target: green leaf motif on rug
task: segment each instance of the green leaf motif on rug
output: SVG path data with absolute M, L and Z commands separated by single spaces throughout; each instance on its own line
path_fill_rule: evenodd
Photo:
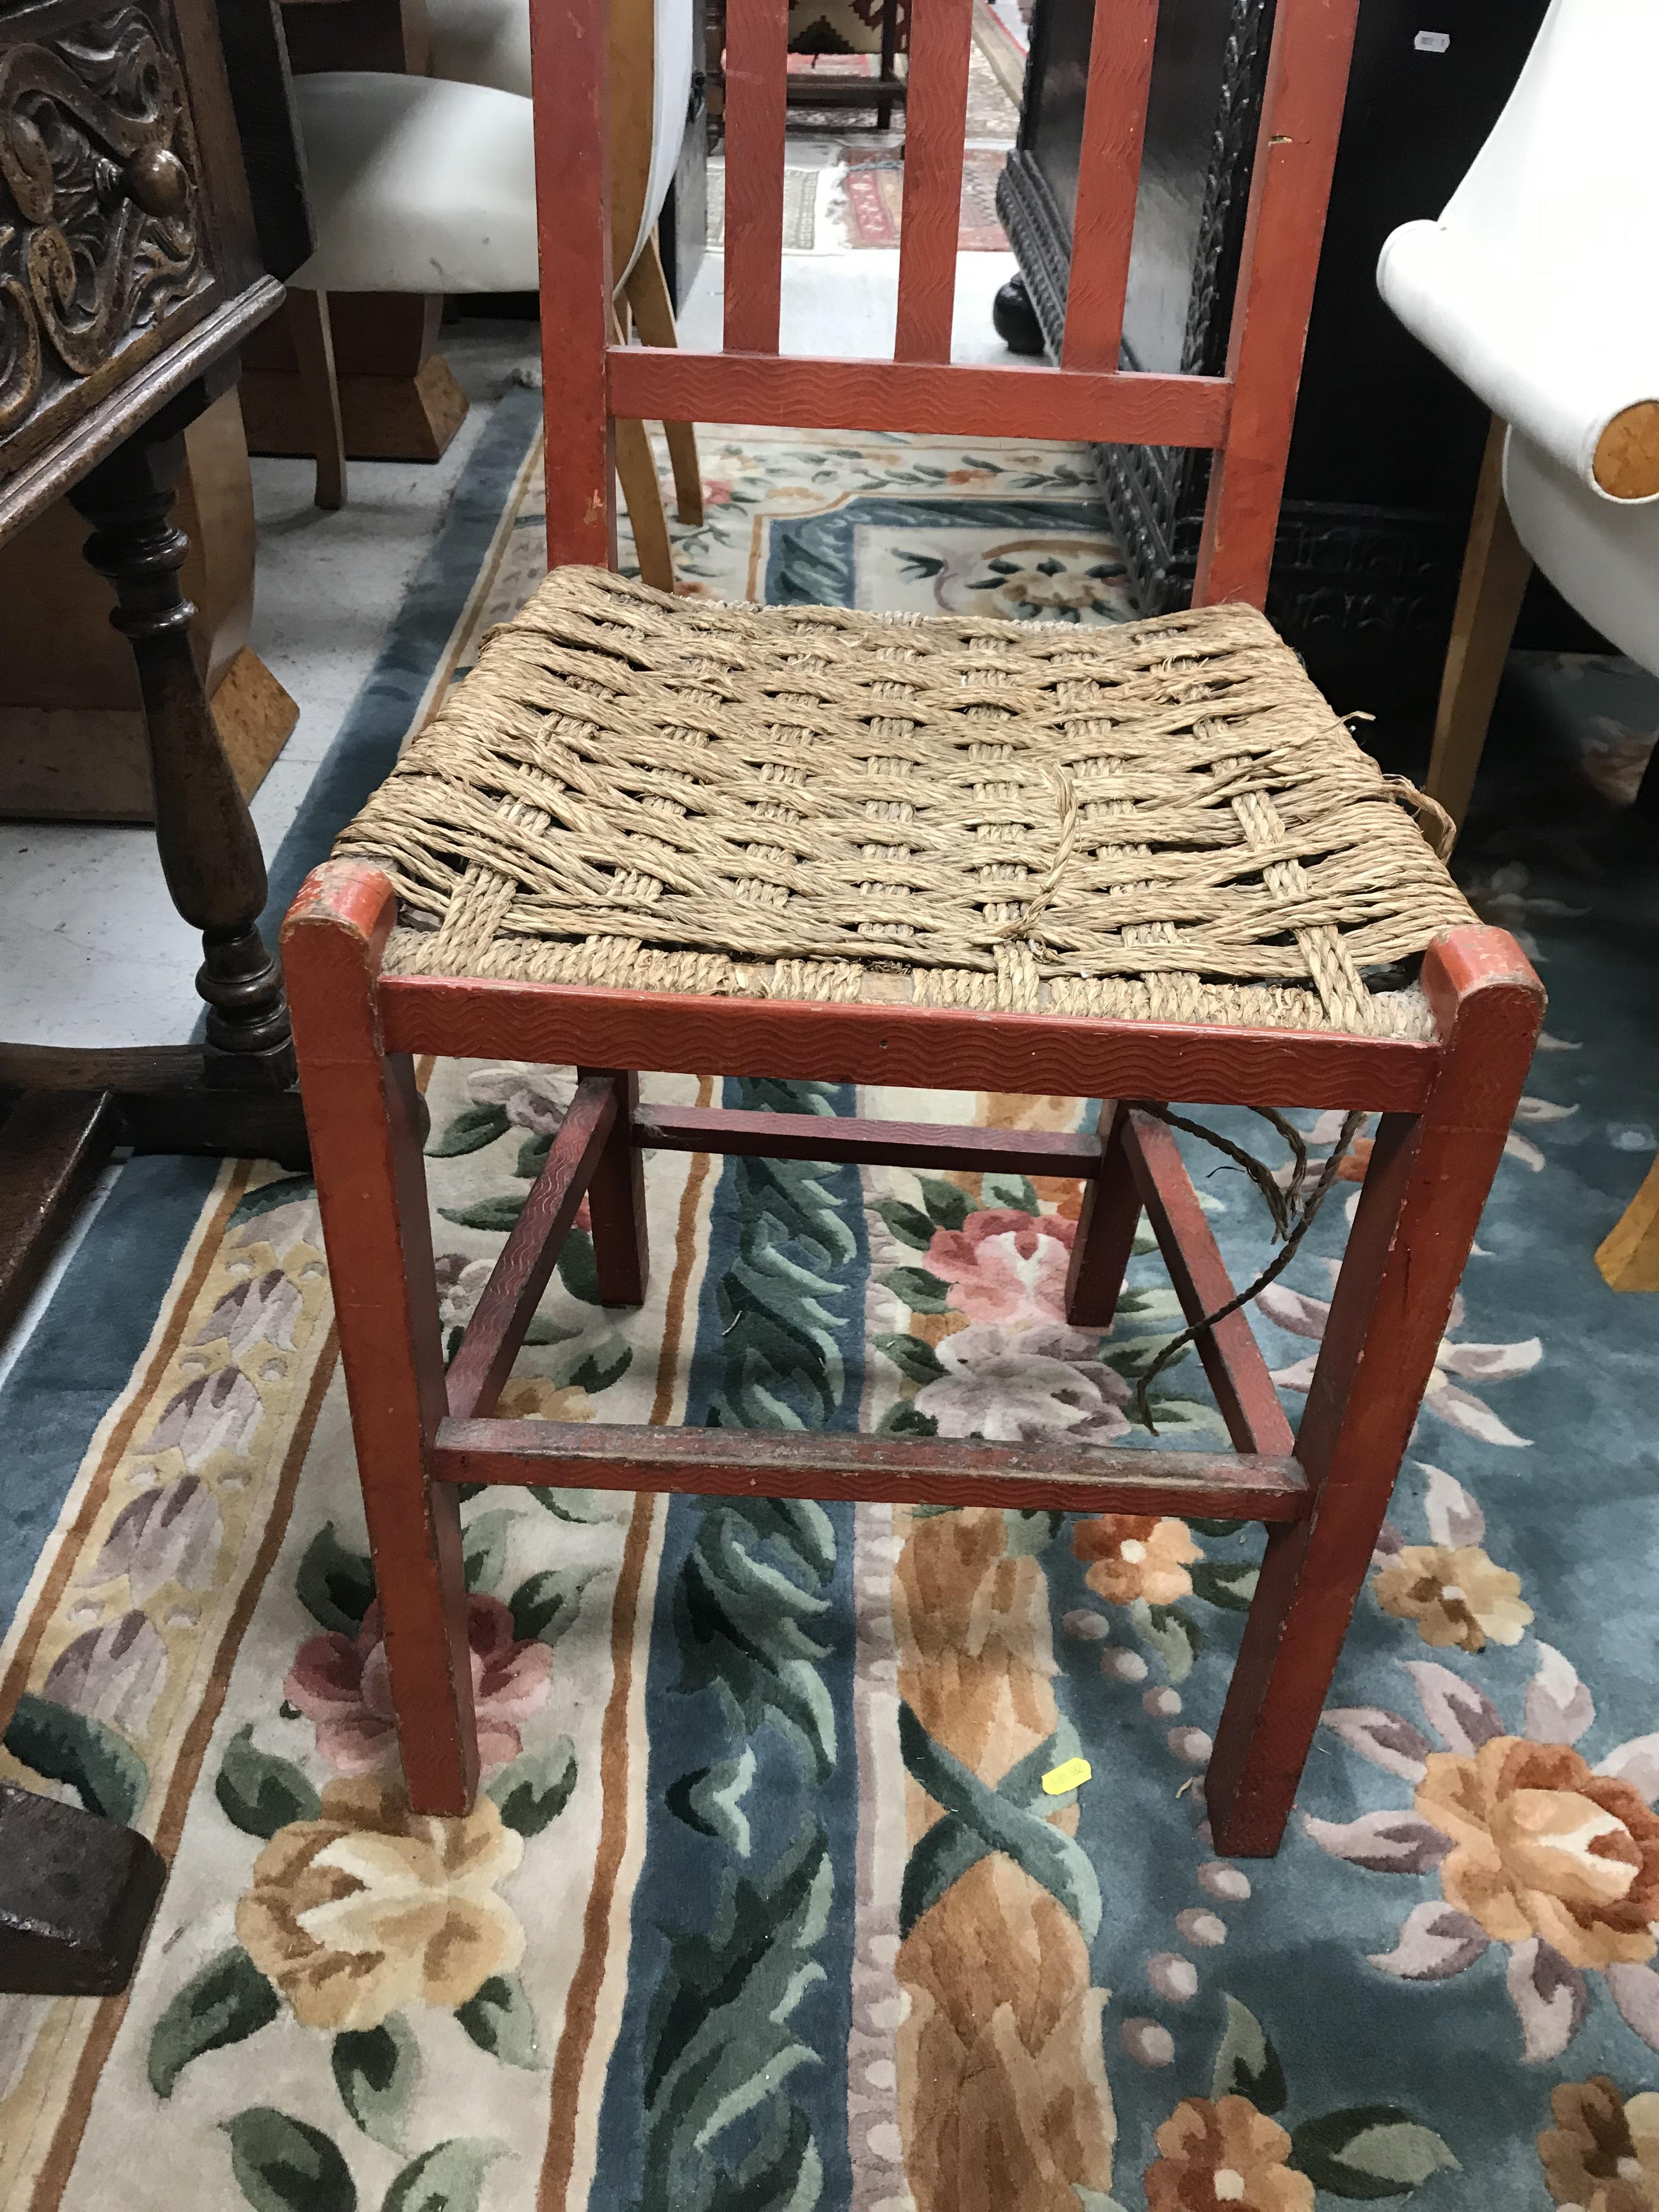
M 642 2207 L 710 2212 L 811 2212 L 823 2189 L 823 2160 L 793 2080 L 818 2053 L 790 2024 L 802 2001 L 826 1976 L 815 1954 L 828 1924 L 836 1875 L 823 1827 L 807 1810 L 795 1842 L 758 1873 L 747 1865 L 757 1840 L 744 1802 L 759 1765 L 753 1738 L 769 1723 L 787 1747 L 810 1792 L 831 1783 L 838 1753 L 836 1709 L 820 1665 L 830 1650 L 819 1632 L 838 1563 L 836 1521 L 812 1501 L 720 1498 L 694 1505 L 695 1534 L 673 1584 L 672 1613 L 684 1694 L 718 1693 L 727 1755 L 700 1732 L 701 1762 L 667 1784 L 668 1809 L 702 1838 L 720 1888 L 712 1926 L 663 1929 L 669 1955 L 644 2030 L 646 2139 Z M 716 1199 L 716 1221 L 736 1228 L 736 1249 L 709 1286 L 715 1325 L 705 1417 L 711 1426 L 806 1431 L 834 1422 L 848 1394 L 842 1343 L 863 1302 L 861 1200 L 856 1173 L 814 1163 L 741 1158 L 727 1165 Z M 754 1081 L 726 1087 L 726 1099 L 749 1110 L 833 1113 L 835 1086 Z
M 375 1595 L 373 1566 L 368 1557 L 349 1551 L 340 1541 L 331 1522 L 325 1522 L 304 1553 L 295 1576 L 295 1589 L 301 1601 L 324 1628 L 355 1638 Z
M 276 2019 L 281 2006 L 276 1990 L 238 1944 L 212 1958 L 171 2000 L 152 2031 L 148 2057 L 149 2081 L 158 2097 L 167 2099 L 185 2068 L 208 2051 L 242 2041 Z
M 874 1346 L 889 1358 L 909 1381 L 922 1385 L 942 1379 L 948 1373 L 933 1346 L 921 1338 L 907 1334 L 878 1334 L 871 1340 Z
M 252 1726 L 249 1723 L 236 1733 L 227 1747 L 215 1784 L 216 1796 L 227 1816 L 241 1832 L 267 1841 L 289 1822 L 317 1818 L 321 1809 L 319 1794 L 301 1769 L 285 1758 L 260 1750 L 252 1743 Z
M 527 1180 L 534 1180 L 545 1166 L 552 1145 L 552 1133 L 532 1133 L 522 1140 L 515 1159 L 514 1172 L 517 1176 Z
M 455 2016 L 467 2035 L 481 2050 L 508 2064 L 527 2069 L 538 2069 L 542 2063 L 531 2003 L 518 1975 L 504 1974 L 489 1978 L 471 1999 L 456 2009 Z
M 1128 1608 L 1130 1620 L 1144 1641 L 1151 1646 L 1163 1662 L 1170 1684 L 1178 1684 L 1188 1678 L 1205 1638 L 1197 1624 L 1174 1605 L 1154 1607 L 1143 1598 L 1134 1600 Z
M 1307 2177 L 1321 2194 L 1358 2202 L 1409 2197 L 1440 2171 L 1459 2171 L 1459 2162 L 1442 2137 L 1402 2107 L 1383 2104 L 1345 2108 L 1291 2125 L 1287 2165 Z M 1290 2098 L 1284 2066 L 1262 2025 L 1248 2008 L 1225 1992 L 1226 2024 L 1215 2060 L 1210 2094 L 1212 2103 L 1239 2097 L 1263 2115 L 1281 2114 Z
M 836 1171 L 817 1163 L 744 1158 L 731 1163 L 738 1221 L 738 1254 L 715 1285 L 714 1301 L 720 1322 L 720 1379 L 712 1413 L 717 1424 L 750 1429 L 799 1429 L 823 1425 L 838 1411 L 846 1382 L 836 1330 L 842 1318 L 826 1302 L 846 1299 L 849 1285 L 835 1276 L 857 1257 L 858 1241 L 823 1178 Z M 831 1113 L 834 1088 L 825 1085 L 747 1080 L 737 1085 L 744 1109 Z
M 347 2164 L 335 2143 L 320 2130 L 271 2106 L 249 2107 L 220 2124 L 230 2139 L 234 2174 L 247 2202 L 258 2212 L 356 2212 L 358 2197 Z
M 1042 1794 L 1041 1775 L 1077 1753 L 1077 1739 L 1067 1723 L 1018 1762 L 993 1789 L 931 1737 L 908 1703 L 900 1702 L 899 1741 L 907 1770 L 945 1814 L 923 1834 L 911 1851 L 902 1881 L 900 1931 L 907 1937 L 927 1911 L 975 1864 L 995 1850 L 1004 1853 L 1066 1907 L 1089 1942 L 1098 1930 L 1103 1906 L 1096 1869 L 1081 1846 L 1045 1817 L 1063 1802 Z
M 1382 2105 L 1335 2112 L 1303 2124 L 1293 2130 L 1290 2164 L 1307 2175 L 1317 2189 L 1345 2199 L 1371 2199 L 1408 2196 L 1440 2170 L 1458 2170 L 1458 2162 L 1442 2137 L 1401 2107 Z
M 1034 1216 L 1041 1212 L 1041 1203 L 1033 1183 L 1024 1176 L 993 1173 L 984 1176 L 981 1186 L 985 1205 L 989 1208 L 1018 1210 Z
M 612 1386 L 626 1373 L 632 1362 L 632 1350 L 619 1333 L 611 1330 L 596 1340 L 578 1349 L 576 1355 L 568 1355 L 555 1368 L 553 1379 L 559 1387 L 577 1387 L 593 1395 Z
M 142 1808 L 149 1784 L 144 1759 L 128 1741 L 107 1723 L 26 1692 L 19 1698 L 3 1738 L 5 1748 L 19 1762 L 38 1774 L 75 1788 L 88 1811 L 121 1824 L 131 1824 Z
M 675 1588 L 673 1616 L 681 1662 L 680 1687 L 689 1694 L 713 1686 L 720 1695 L 730 1726 L 749 1736 L 769 1721 L 804 1753 L 819 1781 L 829 1778 L 836 1761 L 836 1720 L 829 1692 L 816 1664 L 830 1649 L 809 1635 L 806 1625 L 825 1615 L 829 1601 L 817 1593 L 833 1571 L 834 1534 L 821 1508 L 803 1501 L 721 1502 L 705 1507 L 696 1539 Z M 805 1569 L 814 1587 L 805 1588 L 759 1550 L 780 1520 L 795 1540 L 789 1547 L 797 1562 L 827 1553 L 827 1563 Z
M 526 1193 L 490 1196 L 461 1206 L 440 1206 L 437 1210 L 441 1218 L 460 1226 L 487 1231 L 509 1231 L 516 1224 L 526 1202 Z
M 434 1158 L 451 1158 L 472 1153 L 495 1141 L 509 1127 L 509 1115 L 504 1105 L 485 1103 L 469 1105 L 450 1120 L 442 1132 L 425 1146 L 426 1156 Z
M 792 2109 L 787 2083 L 800 2068 L 817 2063 L 817 2053 L 789 2027 L 793 2012 L 825 1972 L 811 1956 L 827 1926 L 833 1891 L 833 1868 L 824 1832 L 812 1820 L 765 1873 L 752 1880 L 726 1869 L 719 1899 L 707 1929 L 677 1930 L 647 2026 L 643 2088 L 647 2128 L 644 2206 L 797 2208 L 803 2212 L 817 2201 L 822 2166 L 804 2114 Z M 734 2124 L 769 2102 L 774 2112 L 762 2143 L 735 2172 L 720 2158 L 719 2138 Z
M 508 1549 L 513 1524 L 516 1516 L 510 1508 L 497 1508 L 471 1515 L 463 1526 L 462 1535 L 464 1578 L 468 1590 L 493 1594 L 506 1573 Z
M 382 2212 L 477 2212 L 485 2174 L 492 2162 L 506 2154 L 506 2145 L 490 2139 L 456 2137 L 443 2141 L 416 2158 L 395 2178 L 383 2202 Z
M 949 1302 L 949 1285 L 926 1269 L 906 1267 L 886 1271 L 877 1279 L 885 1287 L 890 1289 L 913 1312 L 939 1314 L 946 1311 Z
M 399 2014 L 392 2013 L 379 2026 L 364 2031 L 337 2033 L 330 2053 L 332 2075 L 345 2109 L 358 2127 L 373 2140 L 393 2150 L 400 2148 L 401 2121 L 420 2077 L 420 2050 L 413 2033 Z
M 977 1209 L 977 1201 L 957 1185 L 940 1177 L 921 1176 L 919 1181 L 922 1203 L 931 1224 L 949 1231 L 960 1231 L 969 1214 Z
M 514 1591 L 508 1601 L 515 1638 L 521 1641 L 538 1640 L 553 1647 L 577 1619 L 583 1592 L 599 1570 L 592 1567 L 566 1567 L 540 1571 L 528 1578 Z
M 928 1214 L 901 1200 L 888 1198 L 878 1201 L 874 1209 L 893 1236 L 913 1249 L 925 1252 L 931 1244 L 936 1224 Z
M 234 1208 L 227 1224 L 228 1232 L 266 1214 L 297 1203 L 314 1201 L 315 1182 L 310 1176 L 281 1176 L 246 1192 Z
M 602 1304 L 591 1233 L 574 1228 L 567 1237 L 556 1264 L 558 1276 L 565 1290 L 575 1299 L 598 1306 Z
M 1057 1538 L 1066 1517 L 1063 1512 L 1045 1509 L 1008 1508 L 1004 1510 L 1005 1553 L 1009 1559 L 1039 1557 Z
M 609 1503 L 601 1501 L 599 1493 L 587 1489 L 567 1489 L 542 1486 L 526 1486 L 525 1494 L 557 1518 L 573 1523 L 593 1523 L 614 1517 L 614 1510 Z
M 1254 2014 L 1230 1994 L 1224 1994 L 1227 2023 L 1215 2063 L 1210 2097 L 1217 2103 L 1228 2095 L 1242 2095 L 1268 2116 L 1282 2111 L 1289 2094 L 1283 2067 L 1275 2050 Z
M 503 1823 L 527 1839 L 540 1834 L 561 1814 L 574 1791 L 579 1773 L 574 1745 L 569 1736 L 562 1735 L 544 1752 L 522 1754 L 493 1780 L 487 1792 L 499 1809 Z
M 747 1859 L 751 1850 L 751 1832 L 743 1803 L 754 1775 L 757 1763 L 752 1747 L 745 1746 L 738 1758 L 684 1774 L 665 1791 L 665 1802 L 676 1816 L 700 1832 L 725 1839 L 739 1856 Z
M 938 1435 L 938 1418 L 916 1407 L 913 1400 L 900 1398 L 889 1407 L 878 1425 L 878 1433 L 930 1437 Z M 943 1508 L 919 1507 L 912 1510 L 926 1516 Z
M 1248 1612 L 1259 1577 L 1259 1567 L 1251 1560 L 1222 1565 L 1206 1561 L 1191 1567 L 1190 1577 L 1194 1595 L 1221 1608 Z

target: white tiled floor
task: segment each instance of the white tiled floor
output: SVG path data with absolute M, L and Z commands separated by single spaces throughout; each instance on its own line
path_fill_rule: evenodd
M 783 256 L 780 349 L 786 355 L 890 359 L 893 352 L 897 292 L 897 252 L 848 249 L 842 252 L 787 252 Z M 1016 272 L 1012 253 L 963 253 L 957 259 L 952 359 L 969 364 L 1010 364 L 1015 360 L 991 327 L 991 303 L 1000 286 Z M 712 252 L 706 257 L 678 322 L 681 343 L 690 348 L 718 349 L 723 325 L 724 257 Z

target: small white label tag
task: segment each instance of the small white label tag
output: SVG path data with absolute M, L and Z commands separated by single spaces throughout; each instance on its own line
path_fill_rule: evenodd
M 1418 52 L 1440 54 L 1448 52 L 1450 42 L 1449 34 L 1444 32 L 1423 30 L 1417 33 L 1414 40 L 1414 48 Z

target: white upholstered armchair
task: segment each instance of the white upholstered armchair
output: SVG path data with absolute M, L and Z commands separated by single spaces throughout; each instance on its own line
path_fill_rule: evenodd
M 319 459 L 319 504 L 337 507 L 345 495 L 344 460 L 325 306 L 327 293 L 531 293 L 538 286 L 527 0 L 431 0 L 431 76 L 349 70 L 299 75 L 294 83 L 319 249 L 289 279 L 296 348 L 311 405 Z M 611 91 L 618 109 L 613 252 L 619 297 L 647 343 L 673 345 L 676 325 L 654 239 L 682 141 L 692 79 L 692 0 L 613 0 Z M 617 465 L 644 580 L 663 589 L 673 588 L 672 560 L 654 461 L 643 424 L 617 422 Z M 702 489 L 691 425 L 665 424 L 681 520 L 700 520 Z
M 1654 93 L 1659 83 L 1659 0 L 1553 0 L 1513 94 L 1474 165 L 1437 221 L 1407 223 L 1387 239 L 1378 266 L 1379 289 L 1399 318 L 1493 410 L 1493 430 L 1475 510 L 1437 720 L 1427 789 L 1460 823 L 1469 800 L 1502 669 L 1532 565 L 1626 655 L 1659 674 L 1659 152 L 1656 153 Z M 1596 1257 L 1614 1287 L 1659 1290 L 1659 1162 Z M 1650 766 L 1638 804 L 1659 818 L 1659 766 Z
M 1654 282 L 1655 240 L 1659 234 L 1659 161 L 1655 161 L 1653 90 L 1659 79 L 1659 6 L 1652 0 L 1554 0 L 1508 106 L 1438 221 L 1407 223 L 1386 240 L 1378 266 L 1379 289 L 1400 319 L 1491 407 L 1500 428 L 1504 501 L 1521 550 L 1508 543 L 1498 493 L 1498 454 L 1492 453 L 1453 644 L 1474 645 L 1481 668 L 1448 666 L 1460 711 L 1450 726 L 1444 693 L 1429 788 L 1462 820 L 1530 557 L 1571 604 L 1633 659 L 1659 671 L 1659 284 Z

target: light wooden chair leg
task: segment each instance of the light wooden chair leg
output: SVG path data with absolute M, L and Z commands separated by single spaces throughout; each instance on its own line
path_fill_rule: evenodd
M 1609 1287 L 1618 1291 L 1659 1291 L 1659 1160 L 1656 1157 L 1644 1180 L 1621 1217 L 1595 1254 L 1597 1267 Z
M 1069 1266 L 1065 1310 L 1070 1325 L 1081 1329 L 1106 1329 L 1111 1325 L 1142 1210 L 1141 1200 L 1124 1147 L 1122 1132 L 1129 1114 L 1127 1107 L 1109 1100 L 1101 1101 L 1101 1159 L 1097 1174 L 1086 1184 Z
M 1467 812 L 1498 691 L 1533 564 L 1516 535 L 1503 496 L 1501 468 L 1507 426 L 1494 416 L 1483 459 L 1437 711 L 1432 750 L 1425 788 L 1461 826 Z
M 1208 1769 L 1206 1795 L 1216 1847 L 1226 1856 L 1270 1856 L 1277 1850 L 1398 1474 L 1526 1074 L 1542 1012 L 1542 990 L 1524 964 L 1512 972 L 1500 965 L 1484 932 L 1449 932 L 1426 954 L 1422 979 L 1446 1042 L 1440 1075 L 1422 1116 L 1385 1115 L 1380 1123 L 1295 1449 L 1315 1499 L 1310 1517 L 1272 1529 Z
M 675 590 L 672 553 L 656 465 L 645 423 L 619 417 L 615 422 L 616 466 L 632 529 L 641 580 L 648 586 L 668 593 Z
M 632 1142 L 631 1132 L 639 1103 L 639 1077 L 632 1072 L 578 1069 L 579 1078 L 605 1074 L 618 1091 L 617 1115 L 588 1184 L 587 1195 L 596 1271 L 602 1304 L 639 1307 L 645 1300 L 648 1275 L 648 1249 L 642 1151 Z
M 431 1479 L 431 1455 L 447 1396 L 420 1129 L 421 1105 L 408 1055 L 383 1056 L 379 1042 L 376 978 L 396 904 L 391 884 L 377 869 L 337 861 L 313 872 L 286 920 L 282 939 L 315 1176 L 406 1783 L 416 1811 L 454 1816 L 471 1809 L 479 1776 L 457 1489 Z
M 624 287 L 635 326 L 643 344 L 669 348 L 678 347 L 677 326 L 654 231 L 649 235 Z M 695 426 L 688 422 L 665 422 L 664 428 L 673 471 L 678 520 L 688 526 L 699 526 L 703 520 L 703 495 Z
M 342 507 L 347 496 L 346 457 L 327 295 L 320 291 L 294 289 L 288 293 L 287 306 L 301 384 L 315 453 L 316 474 L 314 504 L 331 512 Z

